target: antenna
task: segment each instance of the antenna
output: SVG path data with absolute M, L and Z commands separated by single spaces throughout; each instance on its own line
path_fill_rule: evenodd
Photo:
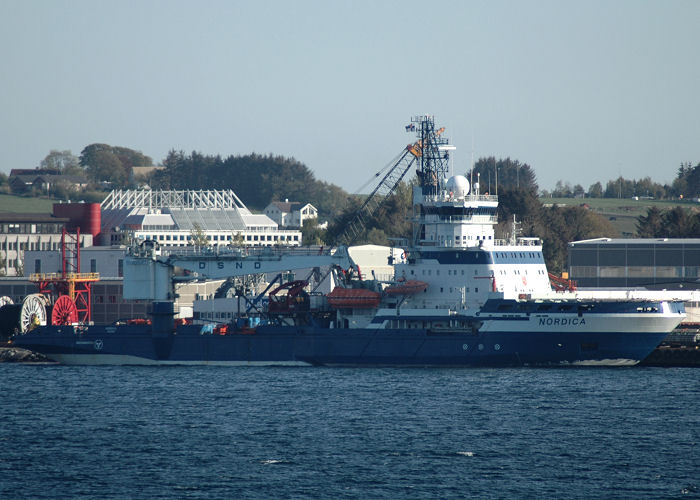
M 473 190 L 473 179 L 474 159 L 474 136 L 472 133 L 472 142 L 471 155 L 470 176 L 469 181 L 470 185 L 470 189 Z

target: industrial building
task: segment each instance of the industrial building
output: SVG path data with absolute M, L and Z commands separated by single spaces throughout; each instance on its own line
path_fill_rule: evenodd
M 72 233 L 80 232 L 80 247 L 92 246 L 94 241 L 98 239 L 100 228 L 100 204 L 88 203 L 58 203 L 53 206 L 53 214 L 31 213 L 0 213 L 0 276 L 22 276 L 25 267 L 24 256 L 25 251 L 52 250 L 60 250 L 62 239 L 65 231 Z
M 682 290 L 700 290 L 700 239 L 671 239 L 667 238 L 637 239 L 621 239 L 599 238 L 569 243 L 568 260 L 569 277 L 577 282 L 579 288 L 643 288 L 653 290 L 665 289 Z

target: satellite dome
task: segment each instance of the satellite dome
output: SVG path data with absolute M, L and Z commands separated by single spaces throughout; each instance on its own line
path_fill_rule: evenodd
M 465 176 L 457 175 L 449 178 L 446 184 L 447 191 L 453 194 L 454 197 L 459 198 L 463 197 L 469 193 L 470 187 L 469 182 Z

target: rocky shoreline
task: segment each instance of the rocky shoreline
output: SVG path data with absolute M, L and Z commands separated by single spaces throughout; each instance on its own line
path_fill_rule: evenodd
M 19 363 L 55 363 L 43 355 L 25 349 L 14 347 L 0 347 L 0 363 L 10 363 L 14 362 Z

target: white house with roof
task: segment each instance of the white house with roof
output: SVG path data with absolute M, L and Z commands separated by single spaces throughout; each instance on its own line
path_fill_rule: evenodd
M 318 219 L 318 211 L 311 203 L 303 204 L 300 202 L 290 202 L 286 198 L 284 202 L 278 201 L 271 202 L 264 210 L 265 215 L 276 222 L 280 227 L 302 227 L 305 220 L 314 219 Z

